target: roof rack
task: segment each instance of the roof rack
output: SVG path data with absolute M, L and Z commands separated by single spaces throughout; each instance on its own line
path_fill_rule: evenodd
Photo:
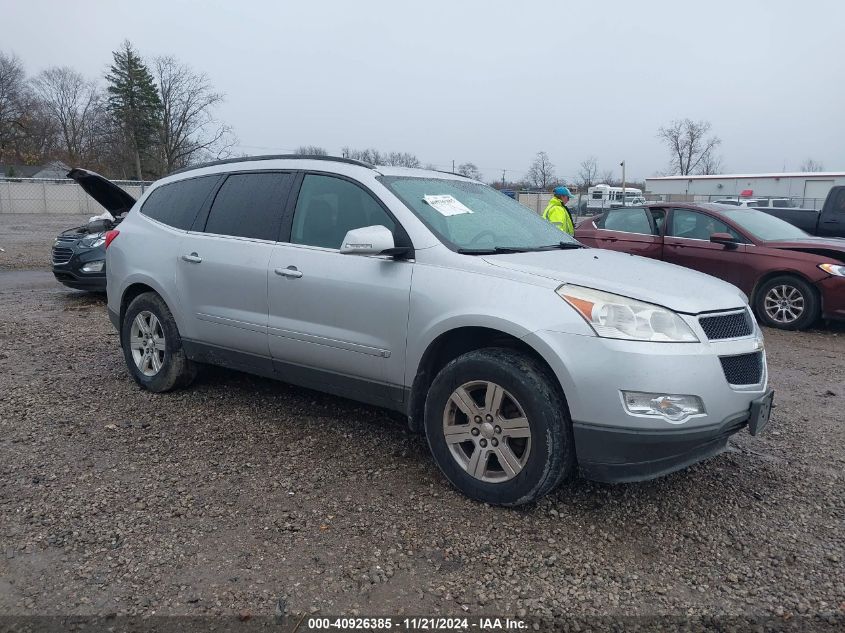
M 214 166 L 234 163 L 266 160 L 287 159 L 300 159 L 317 160 L 346 163 L 355 165 L 371 169 L 375 169 L 374 165 L 361 161 L 343 157 L 320 155 L 310 155 L 289 154 L 285 155 L 261 155 L 236 158 L 223 159 L 190 166 L 178 169 L 167 175 L 177 174 L 197 169 Z

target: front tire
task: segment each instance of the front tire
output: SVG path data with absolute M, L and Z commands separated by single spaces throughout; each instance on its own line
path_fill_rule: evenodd
M 196 376 L 196 367 L 186 356 L 175 321 L 167 305 L 157 293 L 148 292 L 140 295 L 131 302 L 125 313 L 121 328 L 121 344 L 127 366 L 134 380 L 142 387 L 153 392 L 166 392 L 176 387 L 189 385 Z
M 797 277 L 789 275 L 781 275 L 765 282 L 758 290 L 755 296 L 755 311 L 760 322 L 770 327 L 788 330 L 802 330 L 808 328 L 818 319 L 820 311 L 819 297 L 813 288 L 805 281 Z
M 426 436 L 436 463 L 450 482 L 468 497 L 494 505 L 515 506 L 534 501 L 549 492 L 575 470 L 575 455 L 571 424 L 565 401 L 541 364 L 529 356 L 517 351 L 500 348 L 487 348 L 466 353 L 447 364 L 434 379 L 426 399 L 425 414 Z

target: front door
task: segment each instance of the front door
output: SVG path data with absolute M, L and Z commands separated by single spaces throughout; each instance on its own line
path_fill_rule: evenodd
M 305 174 L 296 204 L 288 242 L 279 244 L 274 248 L 269 265 L 269 344 L 275 370 L 290 381 L 373 402 L 401 401 L 403 395 L 405 351 L 413 263 L 386 257 L 344 255 L 338 250 L 347 231 L 365 226 L 382 225 L 392 230 L 398 243 L 407 238 L 387 211 L 367 190 L 346 179 L 320 174 Z
M 684 208 L 671 209 L 671 215 L 664 240 L 663 256 L 665 261 L 706 273 L 727 281 L 742 289 L 746 294 L 750 294 L 753 284 L 753 271 L 746 265 L 747 249 L 745 238 L 721 221 L 701 211 Z M 711 242 L 709 237 L 715 233 L 727 233 L 736 238 L 738 244 L 727 246 Z

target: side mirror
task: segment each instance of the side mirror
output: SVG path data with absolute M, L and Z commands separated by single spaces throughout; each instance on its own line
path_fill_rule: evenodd
M 713 243 L 720 244 L 724 246 L 729 249 L 737 248 L 738 244 L 737 240 L 729 233 L 712 233 L 709 240 Z
M 342 242 L 340 250 L 341 254 L 370 256 L 371 255 L 394 255 L 395 245 L 392 232 L 383 225 L 375 225 L 351 230 L 347 232 Z

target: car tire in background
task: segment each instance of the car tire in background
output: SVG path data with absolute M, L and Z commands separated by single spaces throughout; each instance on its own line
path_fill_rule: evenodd
M 808 328 L 819 318 L 820 310 L 820 301 L 817 293 L 806 281 L 793 275 L 781 275 L 768 280 L 759 287 L 754 298 L 754 309 L 759 321 L 764 325 L 771 327 L 788 330 L 800 330 Z
M 153 292 L 147 292 L 136 297 L 130 304 L 125 313 L 121 326 L 121 344 L 128 369 L 137 383 L 147 390 L 154 392 L 165 392 L 177 387 L 186 386 L 192 382 L 196 375 L 196 367 L 186 356 L 175 321 L 167 305 L 159 295 Z
M 572 427 L 565 401 L 546 368 L 533 358 L 518 351 L 501 348 L 487 348 L 466 353 L 448 363 L 436 376 L 429 390 L 425 407 L 425 427 L 428 443 L 437 464 L 449 481 L 462 492 L 473 499 L 497 505 L 514 506 L 534 501 L 549 492 L 574 471 L 576 462 Z

